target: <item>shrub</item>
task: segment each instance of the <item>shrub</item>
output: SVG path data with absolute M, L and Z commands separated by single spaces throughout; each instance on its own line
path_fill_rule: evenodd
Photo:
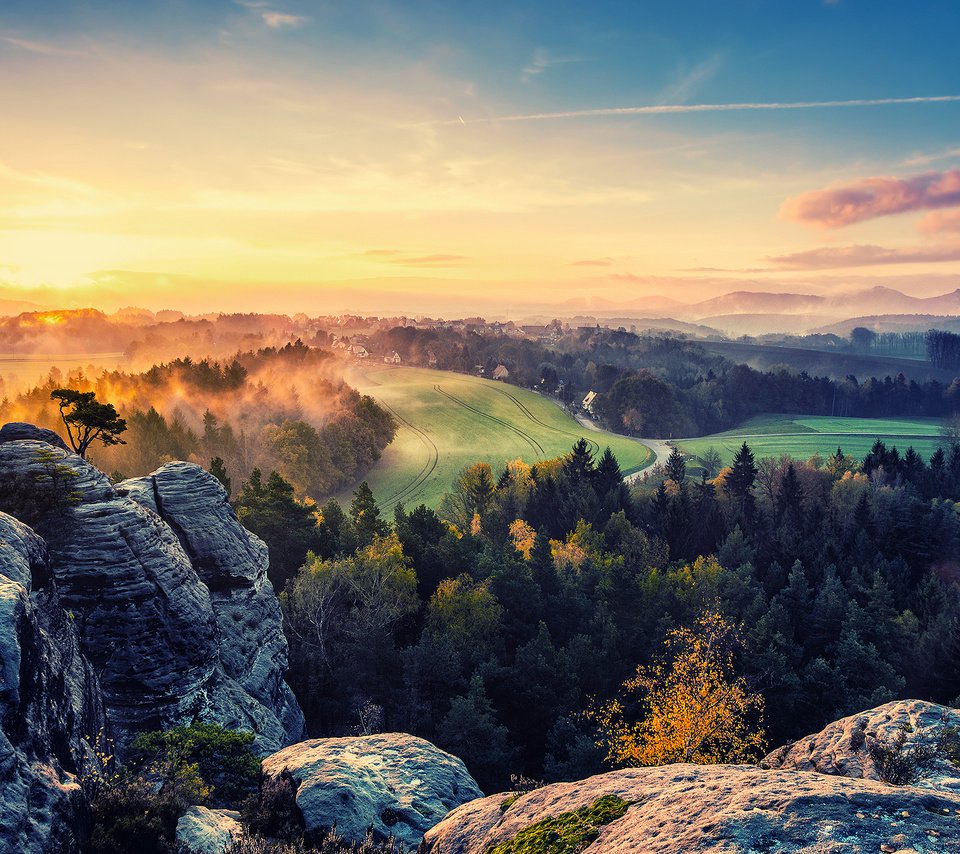
M 888 742 L 872 741 L 868 747 L 868 752 L 874 763 L 878 775 L 883 782 L 897 786 L 913 785 L 932 771 L 939 762 L 946 761 L 956 765 L 960 759 L 960 734 L 956 728 L 943 725 L 932 731 L 929 742 L 907 746 L 906 742 L 910 730 L 905 724 L 901 724 L 894 738 Z

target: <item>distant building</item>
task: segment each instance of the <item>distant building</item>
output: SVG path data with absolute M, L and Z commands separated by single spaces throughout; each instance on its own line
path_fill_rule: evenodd
M 584 398 L 582 402 L 582 409 L 593 415 L 593 404 L 597 396 L 596 392 L 591 390 Z
M 369 357 L 369 353 L 363 345 L 355 344 L 350 346 L 350 350 L 351 354 L 357 358 L 364 359 Z
M 438 362 L 437 358 L 435 354 L 432 350 L 428 350 L 427 353 L 428 367 L 434 368 L 437 366 Z
M 507 380 L 511 374 L 504 364 L 499 364 L 494 370 L 491 375 L 494 380 Z
M 383 358 L 384 363 L 397 365 L 401 364 L 401 357 L 397 352 L 393 351 Z

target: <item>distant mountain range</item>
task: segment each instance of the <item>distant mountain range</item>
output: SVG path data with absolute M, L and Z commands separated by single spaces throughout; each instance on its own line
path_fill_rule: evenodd
M 667 313 L 674 322 L 693 323 L 719 330 L 729 335 L 754 335 L 770 332 L 804 333 L 828 328 L 849 329 L 852 319 L 862 318 L 862 322 L 852 325 L 879 326 L 901 330 L 930 328 L 940 318 L 946 320 L 960 315 L 960 289 L 932 297 L 915 297 L 884 285 L 870 288 L 826 295 L 738 290 L 705 300 L 685 303 L 673 298 L 656 295 L 618 302 L 596 297 L 586 297 L 562 303 L 563 313 L 592 314 L 599 318 L 652 319 Z

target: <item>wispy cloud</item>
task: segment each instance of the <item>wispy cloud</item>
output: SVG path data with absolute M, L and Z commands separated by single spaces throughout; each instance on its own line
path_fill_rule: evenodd
M 905 160 L 904 164 L 908 166 L 924 166 L 942 160 L 955 159 L 960 158 L 960 147 L 952 147 L 940 151 L 928 153 L 918 153 Z
M 544 48 L 536 48 L 532 57 L 522 71 L 521 79 L 526 82 L 535 77 L 540 75 L 552 67 L 556 66 L 585 61 L 581 58 L 554 55 Z
M 272 8 L 272 5 L 264 0 L 234 0 L 238 5 L 254 13 L 268 28 L 275 29 L 294 28 L 302 26 L 310 20 L 305 16 L 297 15 L 285 12 Z
M 960 102 L 960 95 L 944 95 L 903 98 L 863 99 L 824 101 L 786 102 L 741 102 L 717 104 L 663 104 L 623 107 L 611 107 L 553 112 L 514 114 L 464 119 L 460 118 L 426 122 L 419 124 L 434 125 L 472 124 L 496 122 L 517 122 L 623 116 L 719 112 L 792 110 L 948 103 Z
M 265 24 L 272 29 L 295 28 L 303 25 L 309 20 L 307 17 L 280 12 L 268 10 L 261 13 L 261 17 Z
M 781 270 L 815 270 L 912 263 L 931 263 L 955 261 L 960 260 L 960 244 L 933 247 L 906 247 L 890 248 L 873 245 L 856 245 L 841 247 L 825 247 L 777 256 L 764 258 Z
M 905 178 L 885 177 L 864 178 L 849 184 L 808 192 L 786 200 L 780 208 L 780 217 L 820 228 L 838 228 L 866 220 L 907 212 L 960 206 L 960 169 L 941 172 L 930 172 Z
M 50 43 L 7 36 L 0 36 L 0 42 L 22 50 L 46 56 L 82 56 L 86 54 L 83 51 L 65 48 Z
M 700 87 L 704 83 L 716 76 L 724 62 L 724 56 L 722 52 L 717 52 L 691 69 L 685 71 L 679 75 L 678 79 L 664 90 L 660 99 L 665 103 L 678 103 L 682 104 L 688 101 Z

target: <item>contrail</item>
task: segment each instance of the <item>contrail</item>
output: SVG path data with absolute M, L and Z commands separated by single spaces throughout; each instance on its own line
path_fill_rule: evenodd
M 603 108 L 526 114 L 519 114 L 467 119 L 460 117 L 454 120 L 444 120 L 425 123 L 439 125 L 537 121 L 596 117 L 741 111 L 761 111 L 880 106 L 960 102 L 960 95 L 944 95 L 938 96 L 820 101 L 790 102 L 746 102 L 742 103 L 653 105 Z

